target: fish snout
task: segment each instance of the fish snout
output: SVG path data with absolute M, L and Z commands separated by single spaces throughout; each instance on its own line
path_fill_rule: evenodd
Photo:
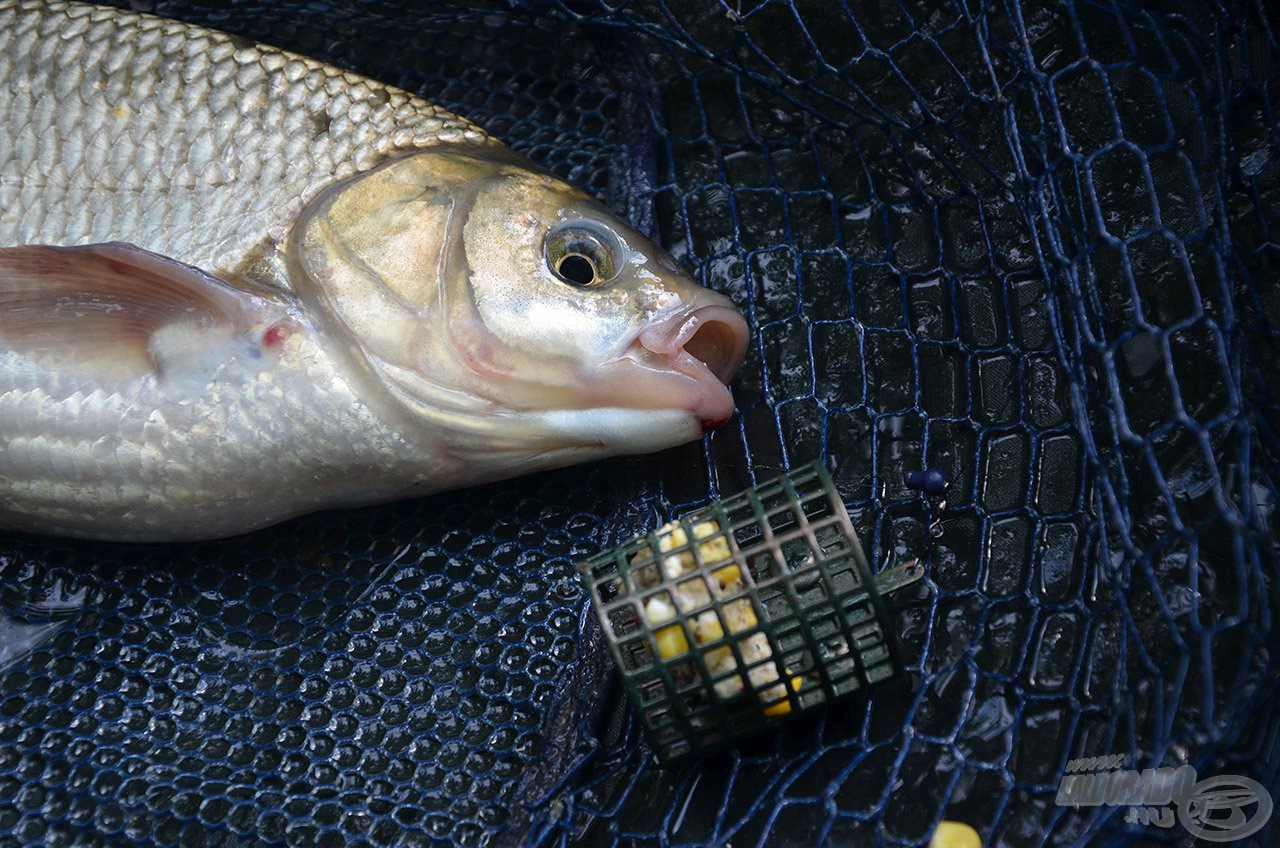
M 724 424 L 734 413 L 734 400 L 727 386 L 744 360 L 749 340 L 748 324 L 726 298 L 707 294 L 685 307 L 658 318 L 639 333 L 629 346 L 625 359 L 629 366 L 611 390 L 625 395 L 625 405 L 658 408 L 683 408 L 697 417 L 704 433 Z
M 708 373 L 723 385 L 730 382 L 744 359 L 749 337 L 747 324 L 738 311 L 729 305 L 712 304 L 675 314 L 648 327 L 638 337 L 638 343 L 649 353 L 662 358 L 674 369 L 696 379 L 705 379 Z

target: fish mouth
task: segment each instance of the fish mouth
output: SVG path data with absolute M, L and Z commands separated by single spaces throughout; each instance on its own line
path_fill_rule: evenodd
M 719 305 L 702 306 L 688 314 L 674 316 L 650 326 L 640 333 L 635 343 L 650 353 L 663 358 L 670 367 L 695 379 L 704 380 L 709 372 L 721 388 L 732 379 L 745 356 L 748 339 L 747 326 L 740 314 L 733 308 Z
M 618 388 L 631 396 L 629 406 L 639 403 L 651 406 L 681 406 L 698 417 L 705 432 L 720 426 L 732 416 L 735 404 L 727 383 L 733 378 L 745 357 L 750 332 L 741 314 L 730 305 L 712 304 L 684 310 L 658 320 L 641 331 L 627 349 L 626 358 L 640 367 L 640 372 L 631 375 Z

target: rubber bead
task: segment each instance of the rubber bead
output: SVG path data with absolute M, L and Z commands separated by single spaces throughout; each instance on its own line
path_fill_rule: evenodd
M 944 472 L 934 467 L 920 471 L 910 472 L 907 477 L 907 487 L 920 491 L 928 495 L 941 495 L 945 490 L 948 484 L 947 478 Z

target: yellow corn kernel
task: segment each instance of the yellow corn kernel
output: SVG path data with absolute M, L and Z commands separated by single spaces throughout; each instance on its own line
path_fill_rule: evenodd
M 723 587 L 728 587 L 734 584 L 742 585 L 742 574 L 738 565 L 731 565 L 719 568 L 713 571 L 713 576 L 719 583 Z
M 693 554 L 686 549 L 675 554 L 663 558 L 663 570 L 666 577 L 673 579 L 690 572 L 694 569 L 695 563 Z
M 645 604 L 645 615 L 649 626 L 656 626 L 666 623 L 675 617 L 675 610 L 671 603 L 669 595 L 664 593 L 657 595 L 651 596 Z
M 682 628 L 678 624 L 658 630 L 655 635 L 660 655 L 663 659 L 669 659 L 680 655 L 688 651 L 689 647 L 687 639 Z
M 727 541 L 723 535 L 717 536 L 720 527 L 716 521 L 703 521 L 693 527 L 695 540 L 708 539 L 698 546 L 698 553 L 703 563 L 715 563 L 730 559 L 731 555 Z M 687 532 L 679 522 L 670 522 L 657 529 L 659 551 L 664 553 L 685 547 L 689 541 Z M 685 548 L 677 553 L 663 559 L 663 569 L 668 577 L 676 577 L 693 569 L 695 564 L 694 552 Z M 643 560 L 638 555 L 632 565 L 648 561 L 650 557 L 645 553 Z
M 764 715 L 771 716 L 784 716 L 791 711 L 791 697 L 787 696 L 779 699 L 768 706 L 764 708 Z M 796 675 L 791 677 L 791 692 L 800 692 L 800 675 Z
M 727 665 L 733 662 L 731 649 L 727 646 L 722 646 L 706 651 L 704 657 L 708 669 L 713 675 L 722 671 L 727 670 Z
M 730 632 L 735 633 L 740 632 L 756 625 L 758 620 L 748 598 L 743 598 L 724 606 L 726 623 Z
M 731 553 L 727 542 L 723 537 L 719 537 L 703 543 L 698 547 L 703 563 L 715 563 L 730 559 Z
M 741 695 L 744 688 L 743 680 L 741 675 L 735 674 L 717 681 L 713 684 L 713 688 L 716 694 L 720 699 L 725 700 Z
M 667 552 L 686 544 L 688 539 L 685 529 L 677 522 L 670 522 L 657 530 L 660 551 Z
M 697 616 L 694 620 L 694 634 L 699 644 L 706 644 L 721 639 L 724 635 L 722 626 L 715 612 L 710 610 Z
M 706 580 L 700 576 L 686 580 L 678 584 L 674 593 L 676 603 L 681 610 L 687 612 L 707 604 L 710 600 L 711 596 L 708 590 Z
M 775 717 L 787 714 L 791 711 L 790 698 L 784 698 L 763 708 L 764 715 L 771 717 Z
M 979 834 L 969 825 L 953 821 L 941 821 L 929 842 L 929 848 L 982 848 L 982 843 Z
M 701 540 L 705 539 L 709 540 L 699 545 L 699 552 L 704 563 L 713 563 L 725 560 L 730 558 L 730 550 L 726 537 L 718 534 L 720 529 L 718 523 L 714 521 L 706 521 L 694 526 L 695 539 Z
M 774 717 L 787 714 L 791 711 L 791 701 L 790 696 L 787 696 L 763 708 L 763 713 L 767 716 Z M 802 679 L 799 675 L 791 676 L 790 683 L 790 692 L 796 693 L 800 690 Z

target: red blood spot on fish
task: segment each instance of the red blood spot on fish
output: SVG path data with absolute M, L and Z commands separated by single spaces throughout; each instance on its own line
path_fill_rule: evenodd
M 703 435 L 719 428 L 728 422 L 733 417 L 730 415 L 717 420 L 706 419 L 702 419 L 701 423 Z
M 277 348 L 281 346 L 293 332 L 293 328 L 286 322 L 279 322 L 269 327 L 263 334 L 262 339 L 263 346 L 267 348 Z

